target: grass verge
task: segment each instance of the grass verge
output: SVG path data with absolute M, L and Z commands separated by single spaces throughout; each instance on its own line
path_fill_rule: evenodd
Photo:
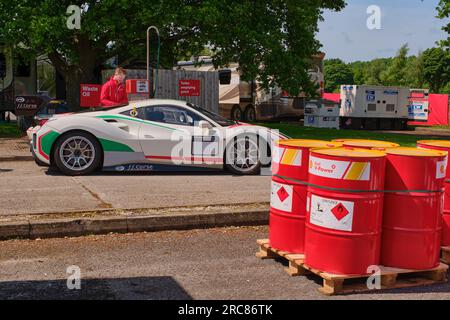
M 344 130 L 328 129 L 304 127 L 301 123 L 297 124 L 277 123 L 265 123 L 260 125 L 274 129 L 278 129 L 282 133 L 296 139 L 307 139 L 330 140 L 342 138 L 364 139 L 389 141 L 400 144 L 400 145 L 410 147 L 415 147 L 418 140 L 429 139 L 444 140 L 449 138 L 440 136 L 420 135 L 389 133 L 383 133 L 376 131 L 352 130 Z

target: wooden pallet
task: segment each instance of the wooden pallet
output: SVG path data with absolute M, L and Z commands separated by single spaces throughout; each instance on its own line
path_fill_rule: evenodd
M 259 250 L 256 254 L 257 257 L 263 259 L 272 259 L 281 258 L 289 261 L 289 267 L 285 269 L 290 276 L 309 275 L 315 275 L 323 278 L 323 285 L 319 290 L 322 294 L 329 295 L 346 294 L 371 291 L 367 285 L 367 280 L 372 275 L 338 275 L 325 272 L 309 267 L 304 263 L 305 257 L 303 254 L 292 254 L 271 248 L 268 240 L 256 240 L 259 246 Z M 380 275 L 381 289 L 403 288 L 407 287 L 428 285 L 447 281 L 447 272 L 449 267 L 445 264 L 441 263 L 438 267 L 427 270 L 412 270 L 384 267 L 380 267 Z
M 446 246 L 448 247 L 442 247 L 441 250 L 441 261 L 446 264 L 450 265 L 450 246 Z

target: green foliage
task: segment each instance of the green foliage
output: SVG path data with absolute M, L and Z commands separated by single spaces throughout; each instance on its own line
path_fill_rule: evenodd
M 408 53 L 409 49 L 406 43 L 399 50 L 396 56 L 390 62 L 388 66 L 385 70 L 380 73 L 381 80 L 384 85 L 393 86 L 397 85 L 398 86 L 408 86 L 406 75 L 407 71 L 408 57 Z
M 423 56 L 423 73 L 425 81 L 429 84 L 432 92 L 439 92 L 442 88 L 447 86 L 450 81 L 450 52 L 447 51 L 441 48 L 431 48 L 424 51 Z
M 301 90 L 311 93 L 316 89 L 308 75 L 310 57 L 319 50 L 320 45 L 315 36 L 324 9 L 339 10 L 345 6 L 345 0 L 307 0 L 303 1 L 289 0 L 260 1 L 248 0 L 207 0 L 203 1 L 183 0 L 30 0 L 13 1 L 9 0 L 0 0 L 0 35 L 0 42 L 15 45 L 21 44 L 36 54 L 46 54 L 66 80 L 69 99 L 78 99 L 79 82 L 95 80 L 94 70 L 98 69 L 104 61 L 119 54 L 124 58 L 145 60 L 145 31 L 149 25 L 157 25 L 161 34 L 161 67 L 171 68 L 177 60 L 187 54 L 196 55 L 202 52 L 207 44 L 212 49 L 215 65 L 224 66 L 231 62 L 239 62 L 245 79 L 258 79 L 266 86 L 279 85 L 295 95 Z M 81 30 L 69 30 L 66 26 L 67 15 L 66 11 L 69 4 L 82 6 Z
M 350 84 L 354 84 L 354 77 L 352 69 L 340 59 L 332 59 L 330 60 L 326 60 L 324 64 L 324 72 L 326 80 L 325 85 L 325 92 L 339 92 L 341 85 Z
M 429 88 L 432 93 L 450 93 L 450 52 L 439 47 L 427 49 L 416 56 L 408 56 L 408 45 L 403 45 L 399 50 L 396 56 L 392 58 L 375 59 L 371 61 L 358 61 L 346 64 L 339 60 L 325 60 L 325 73 L 326 91 L 331 92 L 336 91 L 337 86 L 335 84 L 340 75 L 343 74 L 354 79 L 353 84 L 364 85 L 399 86 L 413 88 Z M 337 68 L 331 67 L 339 64 Z M 350 74 L 347 73 L 350 68 Z
M 437 17 L 441 19 L 448 19 L 450 16 L 450 0 L 440 0 L 437 10 L 438 10 L 438 15 Z M 445 48 L 450 49 L 450 23 L 449 21 L 446 26 L 443 27 L 443 30 L 447 32 L 449 36 L 446 40 L 441 41 L 441 45 Z
M 0 138 L 16 138 L 20 137 L 24 135 L 24 133 L 20 131 L 16 123 L 14 122 L 8 123 L 4 123 L 0 122 Z
M 383 133 L 375 131 L 351 130 L 341 130 L 321 128 L 317 128 L 305 127 L 298 124 L 276 123 L 266 123 L 261 125 L 274 129 L 278 129 L 281 132 L 293 138 L 302 139 L 314 139 L 327 140 L 351 138 L 358 139 L 380 140 L 392 142 L 408 147 L 415 147 L 418 140 L 431 139 L 441 140 L 446 138 L 438 135 L 439 133 L 435 136 L 424 136 L 408 134 L 399 134 Z

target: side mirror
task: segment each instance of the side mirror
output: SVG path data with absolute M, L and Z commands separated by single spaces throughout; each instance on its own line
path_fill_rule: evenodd
M 198 126 L 202 129 L 211 129 L 213 128 L 211 124 L 208 121 L 202 120 L 200 122 L 199 120 Z

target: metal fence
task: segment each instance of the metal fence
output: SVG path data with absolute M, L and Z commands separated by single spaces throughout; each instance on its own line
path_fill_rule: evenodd
M 160 69 L 158 72 L 157 88 L 155 98 L 162 99 L 171 99 L 187 101 L 198 105 L 212 112 L 219 113 L 219 74 L 215 71 L 197 71 L 175 70 L 166 70 Z M 200 80 L 200 96 L 179 96 L 179 88 L 180 80 Z M 127 69 L 127 79 L 146 79 L 147 75 L 146 70 L 138 69 Z M 115 70 L 103 70 L 102 75 L 103 83 L 105 83 L 109 77 L 111 77 Z M 137 95 L 129 95 L 130 101 L 136 100 L 147 99 L 147 96 L 135 94 Z M 156 77 L 156 71 L 154 71 L 155 75 Z
M 166 99 L 171 99 L 182 100 L 193 103 L 213 112 L 218 113 L 219 111 L 219 76 L 218 72 L 191 71 L 179 70 L 159 70 L 158 75 L 156 95 L 155 98 Z M 180 80 L 200 80 L 200 96 L 179 96 L 179 86 Z

